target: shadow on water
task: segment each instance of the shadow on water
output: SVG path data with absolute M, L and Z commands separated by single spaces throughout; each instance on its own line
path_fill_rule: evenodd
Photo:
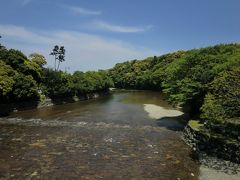
M 9 115 L 16 110 L 21 111 L 36 109 L 39 103 L 39 101 L 37 100 L 35 101 L 22 102 L 12 103 L 0 104 L 0 117 L 3 116 L 7 116 Z
M 104 97 L 106 97 L 110 96 L 111 92 L 110 94 L 109 91 L 102 91 L 95 93 L 81 94 L 77 96 L 63 97 L 64 96 L 58 97 L 50 97 L 52 101 L 53 104 L 56 105 L 61 105 L 70 103 L 74 103 L 80 101 L 80 102 L 83 101 L 87 101 L 99 99 L 104 99 Z
M 53 104 L 56 105 L 60 105 L 68 103 L 74 103 L 75 102 L 73 98 L 66 97 L 63 97 L 59 98 L 51 98 Z
M 163 127 L 170 130 L 176 131 L 180 131 L 184 129 L 184 128 L 187 124 L 189 117 L 189 115 L 188 114 L 184 114 L 176 117 L 164 117 L 157 120 L 157 124 L 159 127 Z

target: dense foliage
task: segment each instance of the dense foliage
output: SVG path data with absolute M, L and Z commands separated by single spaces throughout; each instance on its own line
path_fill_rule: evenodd
M 192 115 L 199 115 L 202 110 L 202 114 L 201 117 L 206 120 L 222 122 L 230 118 L 239 117 L 240 103 L 240 81 L 240 44 L 224 44 L 200 49 L 195 49 L 187 51 L 180 51 L 164 55 L 159 57 L 155 57 L 140 61 L 133 60 L 118 64 L 113 68 L 109 70 L 109 74 L 112 78 L 116 88 L 154 89 L 161 90 L 166 94 L 169 101 L 176 105 L 181 105 L 179 106 L 190 108 Z
M 97 71 L 90 71 L 85 73 L 78 71 L 75 72 L 72 77 L 73 79 L 73 87 L 76 95 L 80 95 L 80 96 L 89 92 L 107 91 L 109 87 L 113 87 L 113 83 L 111 79 L 110 79 L 105 71 L 99 70 L 101 71 L 95 72 Z
M 8 50 L 2 47 L 0 50 L 0 102 L 18 101 L 25 100 L 35 100 L 39 99 L 38 88 L 37 82 L 40 82 L 41 76 L 41 69 L 37 63 L 27 58 L 24 54 L 17 50 L 12 49 Z
M 18 102 L 25 101 L 38 101 L 40 98 L 40 96 L 47 96 L 51 98 L 59 98 L 66 97 L 70 98 L 76 96 L 83 96 L 89 93 L 97 92 L 102 91 L 107 91 L 110 86 L 113 86 L 112 80 L 108 77 L 105 71 L 93 72 L 87 72 L 85 73 L 77 71 L 73 75 L 65 72 L 54 70 L 47 68 L 43 68 L 46 63 L 46 59 L 42 55 L 35 53 L 31 54 L 28 59 L 22 52 L 12 49 L 7 49 L 1 46 L 0 51 L 0 103 Z
M 93 93 L 101 91 L 107 91 L 109 87 L 140 89 L 160 90 L 165 94 L 169 101 L 176 105 L 189 109 L 192 115 L 200 117 L 208 122 L 212 122 L 217 123 L 229 121 L 239 121 L 240 113 L 240 44 L 227 44 L 199 49 L 195 49 L 187 51 L 179 51 L 156 57 L 151 57 L 141 61 L 135 60 L 116 64 L 116 66 L 107 71 L 101 70 L 97 72 L 95 71 L 83 72 L 77 71 L 72 74 L 51 69 L 45 68 L 46 60 L 42 55 L 35 53 L 27 57 L 18 50 L 10 49 L 1 46 L 0 51 L 0 102 L 13 102 L 35 100 L 39 100 L 40 96 L 44 95 L 52 98 L 72 97 L 77 96 L 81 97 L 89 93 Z
M 209 120 L 213 122 L 219 122 L 231 120 L 233 118 L 240 118 L 240 68 L 234 68 L 234 69 L 226 71 L 223 72 L 218 75 L 211 84 L 209 89 L 209 93 L 206 95 L 204 103 L 202 107 L 202 118 Z

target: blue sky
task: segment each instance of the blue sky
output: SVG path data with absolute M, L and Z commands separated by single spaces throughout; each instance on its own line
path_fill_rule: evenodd
M 53 67 L 53 58 L 48 55 L 55 44 L 64 45 L 66 49 L 66 62 L 60 66 L 64 70 L 67 66 L 70 71 L 80 70 L 84 71 L 110 68 L 118 62 L 134 59 L 142 59 L 149 56 L 158 55 L 177 50 L 203 47 L 220 43 L 240 42 L 240 0 L 1 0 L 0 15 L 0 33 L 3 37 L 0 42 L 8 48 L 15 48 L 19 49 L 27 55 L 33 52 L 37 52 L 45 55 L 48 61 L 48 66 Z

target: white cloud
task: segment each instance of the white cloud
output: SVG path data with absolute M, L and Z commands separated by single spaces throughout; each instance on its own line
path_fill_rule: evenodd
M 69 9 L 73 12 L 73 13 L 83 15 L 100 15 L 103 13 L 101 11 L 91 10 L 76 6 L 65 6 Z
M 73 31 L 60 30 L 56 31 L 38 31 L 30 30 L 26 28 L 17 26 L 9 25 L 0 25 L 0 32 L 3 37 L 1 41 L 7 48 L 14 48 L 19 49 L 23 52 L 28 55 L 31 53 L 36 52 L 43 54 L 48 60 L 48 64 L 53 67 L 53 57 L 50 57 L 49 54 L 52 49 L 55 45 L 64 45 L 66 50 L 66 62 L 60 65 L 63 70 L 67 67 L 71 67 L 71 71 L 80 70 L 91 70 L 104 69 L 113 67 L 116 63 L 124 61 L 138 58 L 139 59 L 144 58 L 148 56 L 156 55 L 156 52 L 146 48 L 130 44 L 125 42 L 107 38 L 101 37 L 100 36 Z
M 52 41 L 53 39 L 50 38 L 50 37 L 40 33 L 35 33 L 32 31 L 28 30 L 25 28 L 20 26 L 10 25 L 0 25 L 0 30 L 1 34 L 7 38 L 9 37 L 9 38 L 13 37 L 17 40 L 22 40 L 27 42 L 28 43 L 41 44 L 45 44 Z
M 133 33 L 142 32 L 152 29 L 152 26 L 148 25 L 148 26 L 137 27 L 129 26 L 123 26 L 111 24 L 104 22 L 100 21 L 96 21 L 94 22 L 93 22 L 90 26 L 97 29 L 100 29 L 108 31 L 124 33 Z

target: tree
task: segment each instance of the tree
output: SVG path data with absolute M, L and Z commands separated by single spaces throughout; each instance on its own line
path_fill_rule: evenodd
M 61 46 L 59 50 L 58 63 L 58 64 L 57 70 L 59 70 L 59 66 L 61 62 L 65 61 L 65 50 L 64 46 Z
M 1 42 L 0 44 L 0 50 L 2 47 Z M 0 36 L 0 40 L 2 38 L 1 34 Z
M 44 69 L 44 73 L 43 84 L 45 86 L 46 90 L 46 95 L 53 99 L 55 98 L 72 97 L 74 94 L 74 89 L 72 83 L 72 79 L 71 74 L 66 73 L 61 71 L 55 71 L 51 69 Z
M 31 75 L 29 75 L 27 76 L 21 73 L 19 73 L 14 76 L 15 85 L 14 83 L 13 88 L 13 92 L 12 90 L 13 97 L 15 101 L 30 100 L 39 100 L 39 96 L 37 84 L 36 82 Z
M 56 44 L 54 48 L 50 54 L 51 55 L 53 55 L 55 59 L 54 58 L 55 62 L 54 65 L 54 69 L 56 72 L 56 63 L 58 56 L 59 46 L 57 45 Z
M 5 63 L 9 65 L 15 70 L 19 71 L 23 73 L 26 69 L 26 65 L 25 67 L 24 63 L 27 59 L 27 58 L 21 51 L 13 49 L 9 49 L 11 50 L 4 50 L 6 51 L 2 53 L 3 55 L 4 56 L 0 58 L 5 62 Z
M 0 98 L 1 100 L 5 100 L 9 98 L 9 94 L 12 90 L 14 83 L 15 83 L 14 78 L 16 71 L 14 71 L 11 67 L 11 66 L 5 64 L 1 59 L 0 61 Z
M 47 62 L 44 56 L 40 54 L 36 53 L 33 53 L 29 55 L 29 59 L 33 62 L 37 64 L 41 67 L 43 68 L 43 66 L 47 64 Z
M 201 109 L 202 113 L 201 117 L 205 120 L 213 122 L 223 122 L 227 120 L 228 119 L 236 117 L 240 117 L 240 69 L 239 67 L 231 70 L 225 71 L 219 74 L 210 85 L 209 91 L 210 91 L 206 97 L 205 98 L 204 103 Z
M 60 49 L 58 45 L 55 45 L 55 46 L 51 53 L 49 54 L 52 55 L 53 55 L 55 59 L 55 62 L 54 67 L 55 71 L 59 69 L 59 66 L 61 62 L 65 61 L 65 50 L 64 46 L 61 46 Z M 56 62 L 58 59 L 58 65 L 56 68 Z
M 5 47 L 1 45 L 3 44 L 0 43 L 0 50 L 3 49 L 5 49 Z M 0 40 L 2 38 L 1 34 L 0 36 Z
M 26 67 L 24 72 L 22 72 L 26 75 L 31 75 L 34 79 L 34 80 L 38 82 L 38 83 L 41 82 L 42 78 L 43 70 L 44 68 L 42 67 L 46 64 L 46 60 L 44 56 L 40 54 L 34 53 L 32 54 L 30 54 L 29 59 L 26 59 L 24 63 L 25 67 Z

